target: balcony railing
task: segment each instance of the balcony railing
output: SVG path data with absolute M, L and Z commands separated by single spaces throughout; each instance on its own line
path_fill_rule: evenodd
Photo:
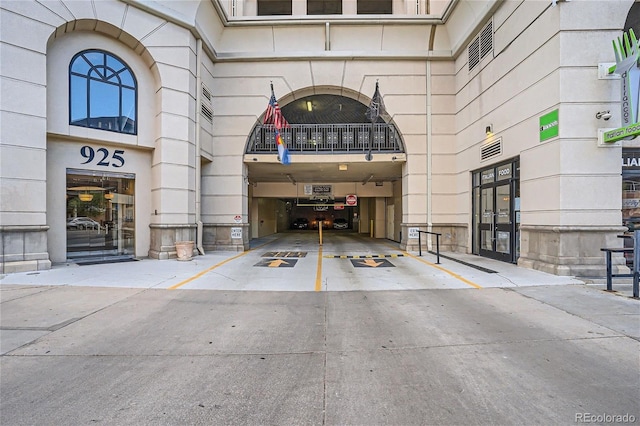
M 296 124 L 280 131 L 287 147 L 291 153 L 302 154 L 360 153 L 369 151 L 371 124 L 325 124 L 319 125 Z M 387 153 L 400 153 L 405 151 L 400 137 L 393 124 L 377 123 L 373 125 L 373 139 L 371 147 L 372 152 Z M 277 153 L 277 148 L 275 140 L 275 132 L 272 125 L 257 125 L 250 136 L 247 153 L 256 154 Z

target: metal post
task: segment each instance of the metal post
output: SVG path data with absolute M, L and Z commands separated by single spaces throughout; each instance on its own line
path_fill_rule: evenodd
M 421 245 L 421 233 L 422 232 L 418 231 L 419 253 L 420 258 L 422 256 Z
M 440 257 L 439 244 L 439 240 L 440 234 L 436 234 L 436 248 L 437 260 L 436 264 L 440 264 Z
M 322 234 L 323 222 L 324 221 L 320 220 L 318 221 L 319 235 L 319 245 L 322 246 L 323 244 Z
M 634 230 L 634 249 L 633 253 L 634 257 L 633 266 L 633 298 L 640 298 L 639 294 L 640 266 L 640 230 Z
M 606 287 L 607 291 L 612 291 L 612 256 L 611 251 L 607 250 L 606 253 Z

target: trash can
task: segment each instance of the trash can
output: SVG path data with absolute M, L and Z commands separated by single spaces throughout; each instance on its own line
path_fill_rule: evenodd
M 194 246 L 194 241 L 176 241 L 175 244 L 177 256 L 177 260 L 182 261 L 188 261 L 192 259 L 193 252 Z

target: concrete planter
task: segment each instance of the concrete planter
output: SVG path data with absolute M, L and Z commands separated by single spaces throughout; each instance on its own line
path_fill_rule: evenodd
M 192 259 L 194 246 L 194 241 L 176 241 L 175 244 L 177 256 L 177 260 L 182 261 L 188 261 Z

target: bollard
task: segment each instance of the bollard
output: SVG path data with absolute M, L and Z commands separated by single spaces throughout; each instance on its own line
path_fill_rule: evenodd
M 323 245 L 322 232 L 323 225 L 323 221 L 319 220 L 318 222 L 319 234 L 319 245 L 321 246 Z

